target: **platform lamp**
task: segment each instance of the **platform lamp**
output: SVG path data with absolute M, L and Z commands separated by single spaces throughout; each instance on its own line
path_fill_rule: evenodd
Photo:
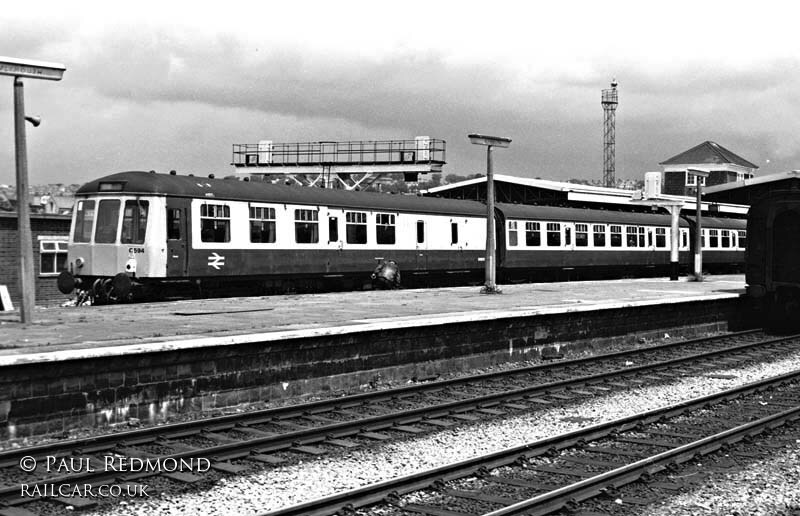
M 696 190 L 696 224 L 694 262 L 694 281 L 703 281 L 702 270 L 702 232 L 701 209 L 701 201 L 702 189 L 701 178 L 704 179 L 708 177 L 710 173 L 706 170 L 691 168 L 687 168 L 687 174 L 695 176 Z
M 512 140 L 504 137 L 490 136 L 478 134 L 469 134 L 468 137 L 472 144 L 487 146 L 487 175 L 486 188 L 487 210 L 487 228 L 485 262 L 485 284 L 481 290 L 481 293 L 490 294 L 498 294 L 502 291 L 496 286 L 495 241 L 495 220 L 494 216 L 495 198 L 493 175 L 493 168 L 492 153 L 493 147 L 508 148 Z
M 20 273 L 20 287 L 22 299 L 20 310 L 20 322 L 26 323 L 31 321 L 33 308 L 35 304 L 35 287 L 34 283 L 32 238 L 30 222 L 30 211 L 28 199 L 28 179 L 25 122 L 30 122 L 35 128 L 42 120 L 38 117 L 26 116 L 24 106 L 24 85 L 22 79 L 27 78 L 60 81 L 66 68 L 63 64 L 4 57 L 0 57 L 0 75 L 14 76 L 14 112 L 15 134 L 16 176 Z

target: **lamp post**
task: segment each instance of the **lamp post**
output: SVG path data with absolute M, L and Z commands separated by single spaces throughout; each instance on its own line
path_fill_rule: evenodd
M 696 224 L 694 262 L 694 281 L 703 281 L 702 270 L 702 232 L 701 209 L 701 191 L 702 189 L 701 178 L 706 179 L 709 175 L 709 171 L 698 169 L 688 168 L 687 173 L 695 176 L 696 188 Z
M 492 153 L 493 147 L 508 148 L 511 142 L 510 138 L 483 135 L 479 134 L 469 134 L 468 137 L 472 144 L 487 146 L 487 181 L 486 185 L 487 211 L 487 227 L 485 261 L 485 284 L 480 293 L 491 294 L 497 294 L 502 292 L 496 285 L 495 242 L 495 223 L 494 212 L 495 198 L 493 176 L 493 168 Z
M 35 304 L 35 291 L 33 267 L 33 255 L 28 196 L 28 182 L 25 120 L 37 127 L 41 121 L 38 117 L 26 117 L 24 107 L 24 88 L 22 77 L 60 81 L 66 68 L 62 64 L 4 57 L 0 57 L 0 75 L 14 76 L 14 111 L 15 133 L 16 176 L 20 278 L 20 288 L 22 299 L 20 310 L 20 322 L 26 323 L 31 321 L 33 308 Z

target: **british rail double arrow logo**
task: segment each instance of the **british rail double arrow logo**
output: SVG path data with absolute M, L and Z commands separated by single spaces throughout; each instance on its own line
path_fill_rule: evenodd
M 215 251 L 213 254 L 208 257 L 208 266 L 217 269 L 215 270 L 220 270 L 225 264 L 225 256 L 218 255 Z

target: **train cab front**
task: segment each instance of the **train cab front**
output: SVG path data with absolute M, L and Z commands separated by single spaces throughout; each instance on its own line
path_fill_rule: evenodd
M 93 305 L 128 301 L 134 298 L 141 286 L 140 278 L 154 273 L 160 261 L 164 261 L 164 246 L 153 245 L 149 234 L 158 232 L 154 219 L 153 212 L 158 210 L 158 199 L 98 196 L 79 199 L 74 210 L 66 271 L 61 272 L 58 278 L 58 289 L 65 294 L 77 293 L 77 300 L 79 304 L 90 300 Z

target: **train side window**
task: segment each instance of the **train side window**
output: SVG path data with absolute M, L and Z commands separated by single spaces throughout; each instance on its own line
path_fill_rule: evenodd
M 518 240 L 517 221 L 508 221 L 508 243 L 509 247 L 516 247 L 518 244 Z
M 541 246 L 541 239 L 540 222 L 526 222 L 525 228 L 526 240 L 526 245 L 529 246 L 536 247 Z
M 363 212 L 346 212 L 346 241 L 350 244 L 367 244 L 367 214 Z
M 581 247 L 587 247 L 589 242 L 588 233 L 588 224 L 576 224 L 575 229 L 575 245 Z
M 593 243 L 594 247 L 605 247 L 606 241 L 606 225 L 593 225 L 592 229 L 593 235 Z
M 638 228 L 639 238 L 639 247 L 646 247 L 645 236 L 646 229 L 644 227 L 640 227 Z M 648 245 L 652 245 L 652 241 L 650 241 Z
M 380 213 L 376 215 L 376 244 L 395 244 L 396 239 L 395 232 L 396 227 L 395 222 L 395 214 L 386 214 Z
M 143 244 L 145 240 L 145 236 L 149 207 L 149 201 L 132 200 L 128 200 L 125 204 L 122 223 L 121 243 L 130 244 Z
M 269 207 L 249 206 L 250 230 L 250 241 L 253 243 L 274 243 L 276 240 L 276 215 L 275 208 Z
M 201 242 L 212 242 L 221 243 L 230 241 L 230 208 L 228 205 L 214 204 L 202 204 L 200 208 L 201 222 Z
M 561 247 L 561 223 L 546 223 L 547 237 L 547 247 Z
M 103 200 L 99 202 L 97 213 L 97 222 L 95 232 L 95 243 L 116 243 L 117 231 L 119 220 L 120 200 L 116 199 L 114 200 Z
M 719 246 L 719 234 L 718 230 L 714 229 L 710 229 L 708 234 L 709 236 L 709 242 L 708 244 L 710 248 L 718 248 Z
M 610 247 L 622 247 L 622 226 L 618 225 L 610 225 Z
M 80 201 L 77 203 L 77 207 L 73 237 L 73 242 L 90 242 L 93 223 L 95 216 L 95 201 L 91 200 L 92 201 Z
M 655 246 L 658 248 L 666 248 L 666 228 L 655 228 Z
M 338 235 L 338 217 L 329 217 L 328 222 L 329 238 L 328 242 L 336 242 L 339 240 Z
M 731 232 L 728 230 L 721 230 L 721 232 L 720 247 L 725 248 L 730 248 L 731 246 Z
M 417 243 L 420 244 L 424 243 L 425 239 L 425 225 L 424 221 L 420 220 L 419 219 L 416 223 Z
M 458 242 L 458 226 L 457 222 L 451 222 L 451 245 L 453 244 L 457 244 Z
M 626 227 L 626 247 L 633 248 L 637 247 L 637 227 Z
M 169 208 L 167 211 L 167 236 L 168 240 L 179 240 L 181 237 L 180 233 L 181 223 L 181 210 L 177 208 Z
M 316 210 L 304 209 L 295 209 L 295 237 L 296 243 L 318 243 L 319 239 L 319 232 L 318 213 Z
M 740 230 L 736 233 L 738 233 L 738 247 L 741 249 L 746 249 L 747 238 L 746 235 L 746 231 L 742 230 Z

